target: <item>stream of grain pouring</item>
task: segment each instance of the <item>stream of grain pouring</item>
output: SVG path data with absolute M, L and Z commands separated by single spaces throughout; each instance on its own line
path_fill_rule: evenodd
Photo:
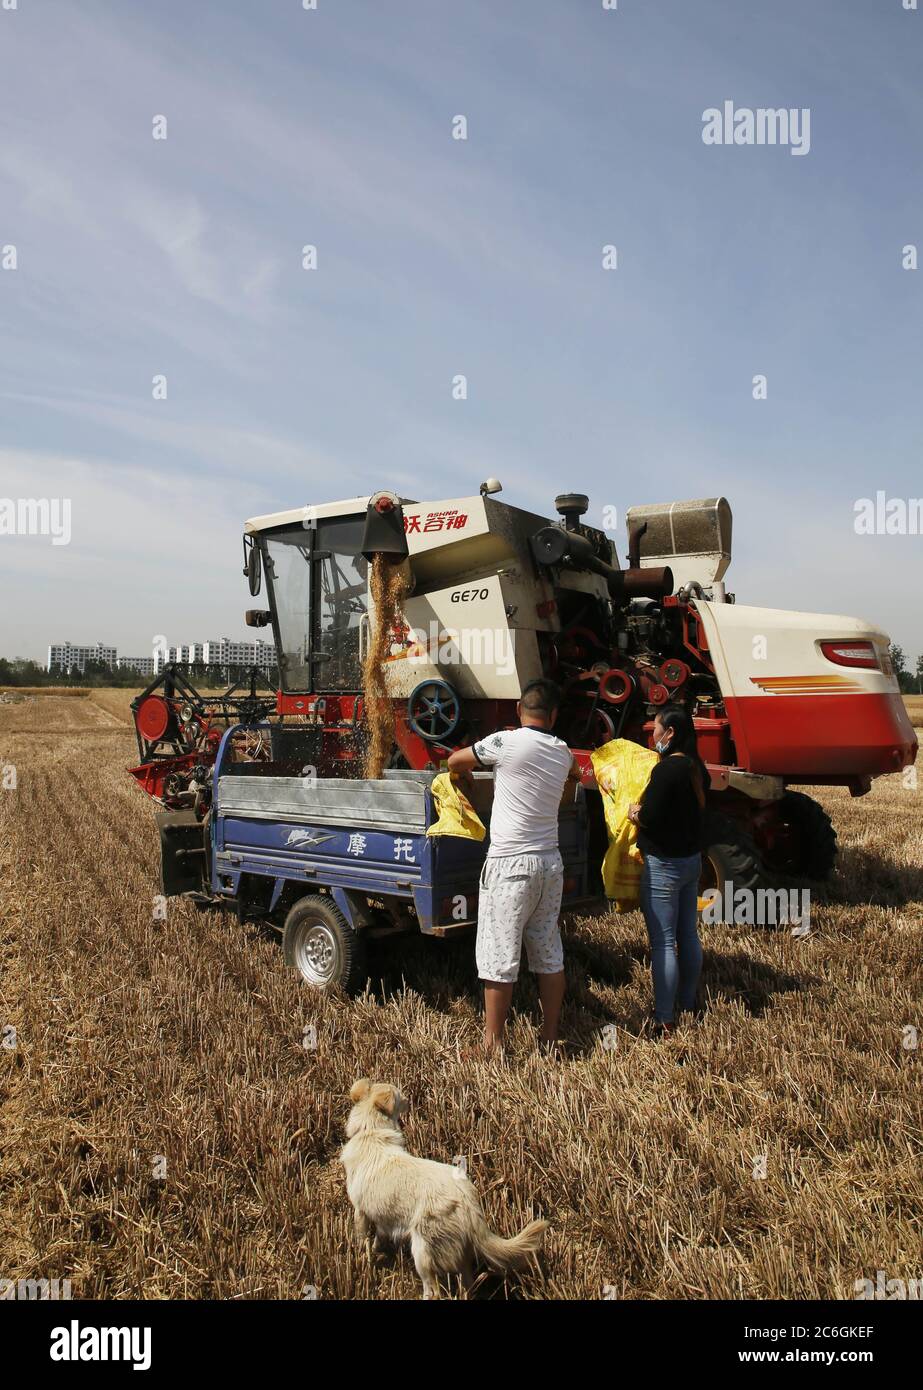
M 402 606 L 409 587 L 409 573 L 406 565 L 392 562 L 386 555 L 376 554 L 371 558 L 370 583 L 372 610 L 370 642 L 363 665 L 363 677 L 365 720 L 368 730 L 368 741 L 365 754 L 364 777 L 371 779 L 380 778 L 390 758 L 394 735 L 394 709 L 385 684 L 385 662 L 389 654 L 393 631 L 403 624 Z

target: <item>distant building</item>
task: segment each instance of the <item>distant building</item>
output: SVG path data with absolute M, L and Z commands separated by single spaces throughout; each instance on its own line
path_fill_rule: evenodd
M 255 667 L 267 672 L 276 666 L 277 662 L 275 645 L 258 639 L 247 641 L 232 641 L 226 637 L 219 640 L 211 639 L 204 644 L 206 665 L 213 666 Z
M 155 660 L 153 656 L 145 657 L 119 657 L 117 661 L 118 670 L 136 670 L 140 675 L 151 676 L 155 675 Z
M 75 671 L 83 673 L 88 662 L 99 663 L 115 669 L 117 662 L 117 651 L 115 647 L 110 647 L 98 642 L 92 645 L 75 645 L 68 642 L 49 645 L 47 671 L 59 670 L 68 674 Z
M 226 637 L 219 640 L 211 639 L 158 649 L 153 658 L 153 674 L 159 674 L 167 664 L 178 663 L 189 665 L 199 664 L 212 668 L 248 668 L 254 666 L 267 673 L 275 667 L 277 662 L 275 645 L 258 639 L 251 641 L 232 641 Z
M 258 639 L 249 641 L 234 641 L 226 638 L 195 641 L 166 648 L 158 648 L 151 655 L 142 657 L 118 657 L 116 648 L 99 643 L 91 645 L 77 645 L 69 643 L 51 644 L 48 649 L 47 671 L 58 670 L 64 673 L 84 672 L 87 662 L 101 663 L 114 670 L 136 670 L 141 676 L 152 677 L 161 673 L 167 664 L 177 663 L 191 667 L 197 665 L 219 668 L 257 668 L 267 674 L 277 666 L 275 645 Z

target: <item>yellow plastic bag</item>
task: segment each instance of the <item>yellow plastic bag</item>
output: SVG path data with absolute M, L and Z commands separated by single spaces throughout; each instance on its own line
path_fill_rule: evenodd
M 653 768 L 659 761 L 658 754 L 630 740 L 616 739 L 591 752 L 591 759 L 597 784 L 601 791 L 609 839 L 609 843 L 602 867 L 602 875 L 607 898 L 614 899 L 617 912 L 628 910 L 638 904 L 643 860 L 637 845 L 637 827 L 627 818 L 630 804 L 639 802 L 649 780 Z
M 469 800 L 452 780 L 449 773 L 440 773 L 433 780 L 431 787 L 439 819 L 427 829 L 427 836 L 450 835 L 481 842 L 486 837 L 486 829 Z

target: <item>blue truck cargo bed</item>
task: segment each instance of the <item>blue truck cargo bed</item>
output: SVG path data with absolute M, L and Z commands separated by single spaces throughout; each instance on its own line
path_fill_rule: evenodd
M 438 818 L 431 786 L 435 773 L 395 770 L 376 780 L 283 775 L 273 763 L 235 761 L 235 737 L 255 726 L 234 726 L 225 732 L 214 768 L 212 804 L 206 846 L 205 896 L 237 906 L 240 915 L 272 917 L 293 910 L 302 899 L 326 896 L 350 932 L 374 934 L 403 927 L 440 937 L 476 924 L 479 879 L 489 842 L 426 833 Z M 588 904 L 595 896 L 588 888 L 587 811 L 582 788 L 578 788 L 573 802 L 559 812 L 561 852 L 565 867 L 565 908 Z M 488 826 L 493 774 L 477 773 L 479 810 Z M 201 848 L 189 847 L 196 830 L 187 816 L 180 827 L 186 848 L 174 851 L 181 855 L 201 855 Z M 332 911 L 326 912 L 342 937 L 342 927 Z

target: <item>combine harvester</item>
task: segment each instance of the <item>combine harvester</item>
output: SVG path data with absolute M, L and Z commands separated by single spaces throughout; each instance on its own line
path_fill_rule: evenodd
M 828 816 L 798 785 L 844 785 L 861 797 L 875 778 L 912 764 L 918 747 L 890 664 L 888 636 L 858 619 L 743 606 L 724 590 L 730 558 L 731 510 L 723 498 L 629 509 L 627 568 L 622 568 L 611 540 L 583 522 L 589 499 L 577 493 L 557 497 L 557 523 L 496 500 L 501 485 L 491 478 L 471 497 L 421 504 L 386 493 L 253 518 L 244 531 L 245 572 L 254 597 L 266 581 L 268 609 L 247 612 L 248 626 L 273 628 L 282 684 L 275 694 L 250 685 L 205 699 L 171 666 L 132 704 L 141 758 L 132 774 L 159 804 L 165 894 L 192 894 L 201 903 L 231 902 L 242 917 L 266 918 L 282 926 L 286 957 L 313 986 L 362 986 L 364 938 L 410 930 L 442 935 L 475 922 L 483 842 L 425 835 L 436 817 L 431 780 L 452 750 L 516 721 L 515 704 L 526 682 L 543 674 L 556 680 L 564 695 L 556 732 L 566 739 L 584 770 L 583 785 L 561 815 L 566 907 L 599 899 L 607 831 L 589 754 L 615 737 L 649 745 L 655 713 L 670 701 L 693 714 L 700 753 L 711 774 L 702 888 L 760 889 L 830 876 L 837 844 Z M 493 778 L 476 773 L 474 803 L 488 828 Z

